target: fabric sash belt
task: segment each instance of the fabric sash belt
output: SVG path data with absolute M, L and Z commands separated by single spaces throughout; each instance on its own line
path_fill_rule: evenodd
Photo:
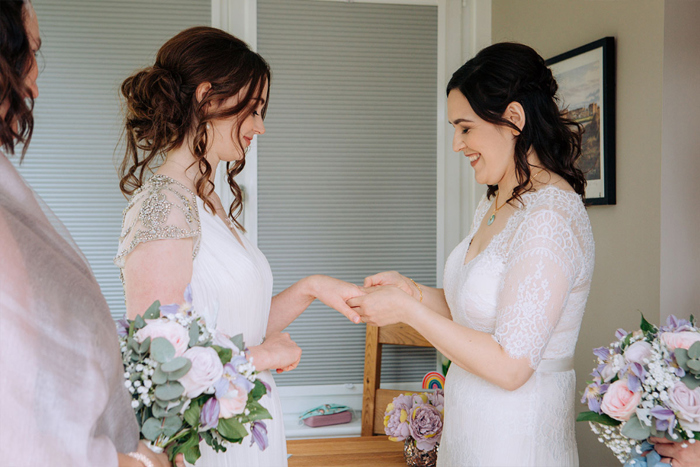
M 569 371 L 574 369 L 574 356 L 566 358 L 558 359 L 542 359 L 536 371 L 541 372 L 562 372 Z

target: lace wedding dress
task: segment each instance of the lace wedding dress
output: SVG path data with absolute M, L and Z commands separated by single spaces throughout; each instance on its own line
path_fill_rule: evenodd
M 445 421 L 438 459 L 438 467 L 499 466 L 565 467 L 579 465 L 574 428 L 575 386 L 573 355 L 590 287 L 594 263 L 594 245 L 589 219 L 580 198 L 576 193 L 549 186 L 522 195 L 524 206 L 514 212 L 503 231 L 496 235 L 486 249 L 468 263 L 464 263 L 471 240 L 492 203 L 484 197 L 478 206 L 470 233 L 453 251 L 446 262 L 444 277 L 444 292 L 454 321 L 469 328 L 490 333 L 512 358 L 527 358 L 535 373 L 522 387 L 513 391 L 503 389 L 454 365 L 450 366 L 445 385 Z
M 125 211 L 122 235 L 115 263 L 123 269 L 125 257 L 140 243 L 160 239 L 193 238 L 193 271 L 191 283 L 195 308 L 210 322 L 215 322 L 217 329 L 231 336 L 242 333 L 247 346 L 259 345 L 265 336 L 271 301 L 273 277 L 268 263 L 262 252 L 239 233 L 242 244 L 237 241 L 227 224 L 219 217 L 204 209 L 203 201 L 183 185 L 167 176 L 155 175 L 132 197 Z M 250 446 L 250 436 L 241 444 L 230 445 L 225 453 L 216 453 L 205 443 L 200 443 L 202 456 L 196 465 L 210 467 L 283 467 L 287 465 L 286 444 L 281 406 L 273 378 L 268 370 L 258 374 L 272 389 L 270 394 L 263 397 L 261 402 L 272 414 L 274 420 L 265 420 L 268 431 L 269 447 L 262 453 L 256 445 Z

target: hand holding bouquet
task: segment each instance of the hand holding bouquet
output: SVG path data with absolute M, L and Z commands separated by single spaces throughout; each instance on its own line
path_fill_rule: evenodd
M 161 306 L 157 301 L 142 315 L 133 320 L 123 319 L 117 322 L 121 351 L 125 369 L 125 385 L 132 395 L 132 404 L 143 435 L 154 451 L 167 450 L 171 461 L 177 453 L 183 453 L 188 462 L 193 463 L 201 456 L 199 445 L 201 438 L 216 451 L 226 451 L 226 443 L 241 443 L 251 430 L 253 436 L 251 443 L 256 442 L 262 451 L 267 447 L 266 427 L 262 419 L 272 419 L 271 414 L 258 402 L 269 389 L 262 381 L 257 380 L 255 368 L 245 355 L 242 335 L 231 338 L 207 326 L 205 320 L 192 309 L 191 289 L 188 285 L 185 295 L 185 304 Z
M 592 429 L 623 463 L 650 447 L 644 441 L 651 436 L 668 439 L 672 441 L 695 443 L 700 437 L 700 333 L 693 317 L 689 321 L 670 316 L 665 326 L 657 328 L 642 318 L 641 329 L 630 334 L 621 329 L 616 332 L 617 340 L 608 346 L 593 349 L 599 363 L 592 374 L 593 380 L 586 388 L 582 401 L 588 405 L 589 411 L 580 413 L 577 421 L 588 421 Z

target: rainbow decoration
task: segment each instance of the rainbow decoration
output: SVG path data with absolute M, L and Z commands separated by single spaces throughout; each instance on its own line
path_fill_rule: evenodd
M 422 386 L 423 389 L 444 389 L 445 377 L 441 374 L 437 372 L 433 371 L 426 374 L 423 379 Z

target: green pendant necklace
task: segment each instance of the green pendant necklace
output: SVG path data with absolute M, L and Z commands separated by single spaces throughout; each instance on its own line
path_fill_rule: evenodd
M 495 221 L 496 215 L 499 209 L 500 209 L 504 206 L 498 207 L 498 198 L 500 193 L 500 189 L 497 193 L 495 202 L 494 203 L 494 210 L 492 214 L 487 222 L 487 226 L 490 226 Z

